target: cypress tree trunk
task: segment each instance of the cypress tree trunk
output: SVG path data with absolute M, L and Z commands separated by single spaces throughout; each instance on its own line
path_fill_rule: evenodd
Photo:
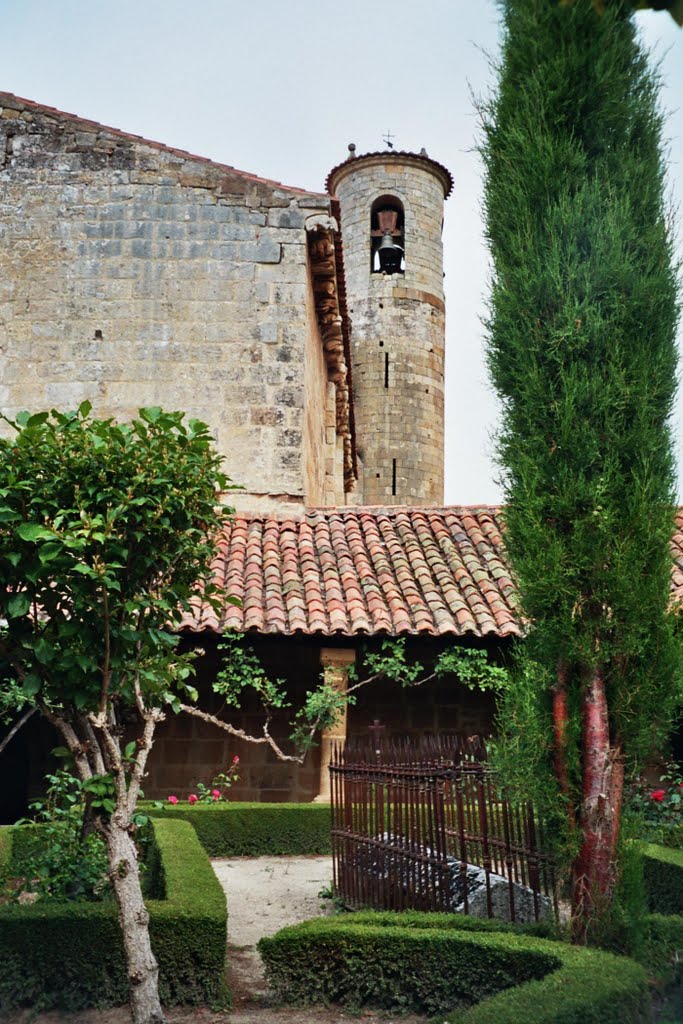
M 548 807 L 562 808 L 565 849 L 573 849 L 573 901 L 576 938 L 589 937 L 593 918 L 608 906 L 616 877 L 615 862 L 625 765 L 637 765 L 666 733 L 681 695 L 681 659 L 669 607 L 675 481 L 669 420 L 675 392 L 677 285 L 665 205 L 656 80 L 637 41 L 630 4 L 615 0 L 600 17 L 590 0 L 578 0 L 569 7 L 553 0 L 503 0 L 504 38 L 497 93 L 483 111 L 487 230 L 494 270 L 488 329 L 488 364 L 503 410 L 499 449 L 505 489 L 506 545 L 519 588 L 522 610 L 532 625 L 524 649 L 525 673 L 502 700 L 501 726 L 515 752 L 507 768 L 528 788 L 535 778 Z
M 623 774 L 617 769 L 621 762 L 620 751 L 610 748 L 607 699 L 603 674 L 597 667 L 584 685 L 582 697 L 583 757 L 583 796 L 580 815 L 582 838 L 579 853 L 574 865 L 573 908 L 574 931 L 577 938 L 584 939 L 596 904 L 599 911 L 602 900 L 608 897 L 613 885 L 621 792 L 620 785 L 623 781 Z

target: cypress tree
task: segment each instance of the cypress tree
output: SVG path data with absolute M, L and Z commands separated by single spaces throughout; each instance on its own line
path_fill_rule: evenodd
M 501 725 L 521 770 L 529 767 L 561 808 L 573 858 L 573 908 L 576 938 L 583 939 L 613 889 L 624 770 L 633 768 L 661 741 L 681 700 L 680 650 L 669 605 L 675 480 L 670 419 L 676 384 L 677 273 L 666 206 L 657 79 L 637 39 L 631 5 L 614 1 L 601 17 L 590 0 L 564 5 L 552 0 L 505 0 L 503 50 L 496 93 L 484 111 L 485 208 L 494 273 L 487 330 L 489 370 L 503 409 L 498 451 L 505 493 L 506 546 L 519 587 L 521 607 L 530 624 L 524 652 L 525 669 L 502 702 Z

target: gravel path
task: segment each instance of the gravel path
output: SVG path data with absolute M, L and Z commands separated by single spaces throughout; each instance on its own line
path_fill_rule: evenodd
M 330 900 L 322 901 L 319 895 L 321 889 L 330 885 L 332 874 L 331 858 L 318 856 L 298 857 L 271 857 L 218 859 L 212 861 L 214 869 L 227 894 L 228 904 L 228 945 L 231 988 L 236 1007 L 255 998 L 262 1000 L 267 993 L 261 960 L 255 945 L 261 937 L 273 935 L 283 927 L 317 916 L 330 909 Z

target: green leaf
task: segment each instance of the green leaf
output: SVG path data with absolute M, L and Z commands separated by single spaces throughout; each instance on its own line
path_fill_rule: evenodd
M 49 418 L 49 412 L 41 412 L 30 416 L 26 422 L 26 426 L 30 428 L 36 426 L 40 425 L 46 422 Z
M 38 555 L 40 562 L 44 564 L 56 558 L 63 550 L 63 545 L 59 542 L 49 542 L 42 545 L 39 550 Z
M 26 615 L 31 605 L 31 596 L 25 592 L 13 595 L 7 602 L 7 614 L 8 618 L 17 618 Z
M 16 531 L 18 535 L 23 541 L 34 542 L 41 540 L 54 540 L 55 535 L 53 531 L 34 523 L 23 523 L 18 526 Z
M 78 409 L 78 413 L 81 418 L 84 419 L 88 417 L 92 409 L 91 403 L 87 399 L 81 403 Z
M 22 682 L 22 688 L 25 694 L 32 696 L 36 695 L 40 690 L 42 686 L 42 680 L 36 673 L 27 673 Z
M 67 747 L 61 746 L 57 746 L 51 750 L 51 754 L 55 757 L 62 759 L 66 759 L 71 756 L 70 752 Z
M 147 407 L 140 409 L 140 417 L 144 420 L 150 423 L 156 423 L 159 419 L 162 413 L 162 409 L 157 406 L 152 407 Z
M 34 647 L 34 652 L 37 659 L 41 664 L 48 664 L 53 659 L 55 651 L 52 644 L 42 636 L 36 643 Z

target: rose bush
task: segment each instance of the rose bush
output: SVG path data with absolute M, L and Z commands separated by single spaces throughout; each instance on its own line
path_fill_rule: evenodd
M 642 838 L 650 842 L 661 843 L 668 846 L 678 846 L 683 839 L 683 781 L 680 770 L 676 764 L 669 764 L 659 778 L 660 786 L 654 789 L 641 780 L 635 783 L 631 788 L 627 804 L 628 811 L 637 817 L 640 824 L 639 831 Z

